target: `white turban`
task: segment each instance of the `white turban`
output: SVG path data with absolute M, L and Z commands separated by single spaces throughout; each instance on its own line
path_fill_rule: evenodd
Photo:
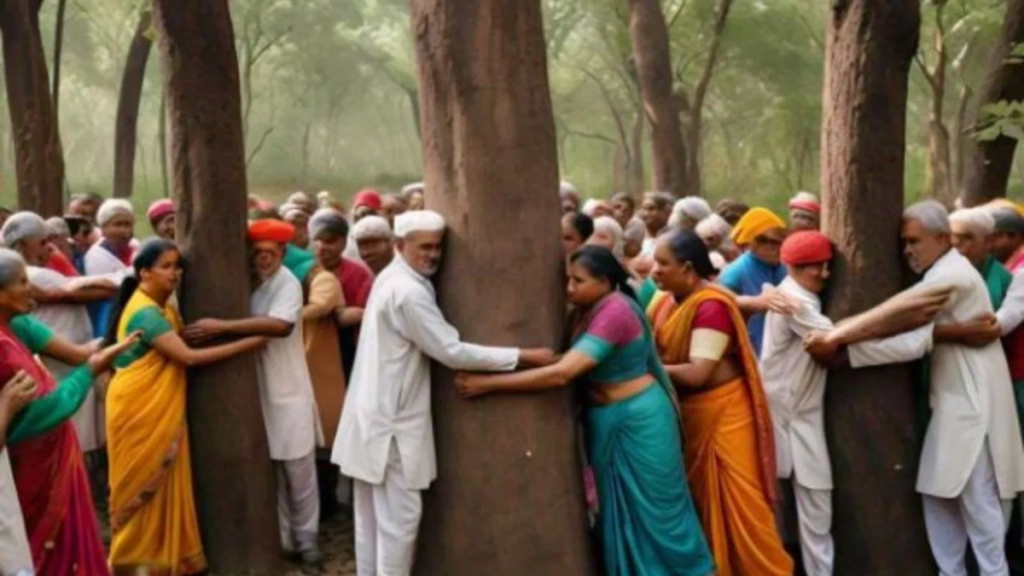
M 280 206 L 278 210 L 279 215 L 285 220 L 297 215 L 302 214 L 309 216 L 304 207 L 294 203 L 289 202 Z
M 112 198 L 104 201 L 98 210 L 96 219 L 99 226 L 103 227 L 116 216 L 121 214 L 131 216 L 133 223 L 135 218 L 134 210 L 131 204 L 127 199 L 117 198 Z
M 690 218 L 697 223 L 711 215 L 713 211 L 708 203 L 702 198 L 694 196 L 690 196 L 681 199 L 675 202 L 669 224 L 671 226 L 676 226 L 680 225 L 684 217 Z
M 620 224 L 614 218 L 607 216 L 602 216 L 594 219 L 593 224 L 595 232 L 599 230 L 609 234 L 613 240 L 612 252 L 617 258 L 622 258 L 624 253 L 624 245 L 623 230 Z
M 14 214 L 8 218 L 1 231 L 3 242 L 6 247 L 13 248 L 20 242 L 26 240 L 36 238 L 44 238 L 49 236 L 49 229 L 43 219 L 35 213 L 26 211 L 22 211 Z
M 576 187 L 570 182 L 566 181 L 562 181 L 560 184 L 560 195 L 574 195 L 578 194 Z
M 357 242 L 361 240 L 370 239 L 392 239 L 392 232 L 390 226 L 387 220 L 381 216 L 371 215 L 359 220 L 352 228 L 351 235 L 352 239 Z
M 311 205 L 313 202 L 309 195 L 302 191 L 296 191 L 289 195 L 287 200 L 287 204 L 304 205 Z
M 996 224 L 995 219 L 991 212 L 983 208 L 978 207 L 958 210 L 949 215 L 950 223 L 960 223 L 967 227 L 975 233 L 981 236 L 989 236 L 994 232 Z
M 423 191 L 425 186 L 423 182 L 416 182 L 404 186 L 401 190 L 401 195 L 405 196 L 410 194 L 415 191 Z
M 444 219 L 441 215 L 436 212 L 429 210 L 423 210 L 419 211 L 406 212 L 395 217 L 395 226 L 394 235 L 399 238 L 406 238 L 410 233 L 419 232 L 437 232 L 444 231 L 446 226 Z
M 45 222 L 47 226 L 50 236 L 54 236 L 71 237 L 70 228 L 64 218 L 58 216 L 49 218 Z

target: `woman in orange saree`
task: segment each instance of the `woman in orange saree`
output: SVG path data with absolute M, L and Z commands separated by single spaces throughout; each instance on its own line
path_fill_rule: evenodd
M 746 332 L 744 319 L 732 296 L 706 280 L 715 273 L 706 247 L 697 235 L 686 230 L 661 239 L 656 248 L 652 277 L 663 292 L 654 299 L 647 310 L 654 329 L 659 355 L 680 397 L 680 412 L 684 430 L 685 460 L 691 491 L 720 575 L 787 575 L 793 573 L 793 562 L 784 549 L 774 521 L 775 476 L 773 431 L 767 401 L 761 385 L 756 358 Z

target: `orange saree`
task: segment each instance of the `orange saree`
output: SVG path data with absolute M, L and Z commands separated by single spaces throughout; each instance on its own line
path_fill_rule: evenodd
M 720 575 L 788 575 L 793 573 L 793 562 L 784 549 L 776 528 L 773 512 L 775 489 L 774 439 L 768 404 L 761 383 L 755 354 L 748 338 L 744 320 L 732 297 L 715 286 L 707 286 L 677 305 L 673 298 L 664 295 L 654 300 L 649 310 L 660 357 L 665 365 L 688 363 L 694 321 L 702 305 L 716 302 L 729 313 L 726 323 L 732 323 L 734 337 L 729 354 L 736 354 L 745 376 L 713 389 L 680 395 L 680 414 L 683 422 L 686 466 L 690 488 Z

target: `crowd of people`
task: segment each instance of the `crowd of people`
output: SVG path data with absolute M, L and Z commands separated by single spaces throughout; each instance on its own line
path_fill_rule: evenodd
M 583 201 L 571 183 L 560 188 L 570 349 L 564 351 L 486 346 L 464 342 L 439 309 L 431 280 L 441 263 L 446 221 L 425 206 L 422 183 L 387 196 L 369 188 L 356 194 L 347 212 L 327 194 L 294 193 L 280 206 L 252 197 L 249 222 L 250 317 L 181 319 L 176 292 L 184 266 L 175 238 L 175 204 L 165 199 L 146 211 L 153 237 L 140 242 L 130 201 L 75 195 L 65 217 L 46 220 L 28 211 L 10 214 L 0 229 L 0 556 L 0 575 L 194 574 L 207 570 L 193 497 L 186 412 L 187 370 L 252 351 L 257 355 L 259 396 L 276 479 L 281 548 L 312 569 L 323 561 L 318 539 L 321 517 L 346 504 L 354 511 L 356 567 L 360 576 L 410 574 L 422 511 L 422 494 L 437 476 L 430 402 L 431 361 L 456 370 L 455 386 L 466 399 L 576 385 L 583 400 L 581 470 L 595 540 L 606 574 L 771 575 L 833 573 L 832 478 L 823 399 L 829 369 L 922 361 L 924 439 L 916 478 L 929 542 L 941 574 L 965 574 L 968 542 L 981 575 L 1009 574 L 1004 540 L 1016 497 L 1024 490 L 1024 208 L 1007 201 L 951 212 L 932 200 L 905 209 L 902 232 L 907 262 L 921 278 L 914 286 L 862 314 L 835 323 L 822 312 L 834 247 L 820 229 L 820 203 L 805 191 L 790 200 L 788 218 L 729 199 L 712 208 L 704 199 L 657 192 Z M 109 508 L 111 541 L 104 545 L 94 503 Z M 793 512 L 781 505 L 786 494 L 796 503 Z

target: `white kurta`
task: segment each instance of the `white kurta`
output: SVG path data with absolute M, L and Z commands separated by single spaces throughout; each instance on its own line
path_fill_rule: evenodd
M 1024 451 L 1007 361 L 1001 344 L 997 341 L 983 347 L 974 348 L 962 345 L 937 343 L 931 355 L 931 376 L 929 400 L 932 413 L 923 446 L 917 485 L 918 493 L 941 498 L 956 498 L 961 494 L 987 442 L 1001 499 L 1011 499 L 1024 490 Z M 993 310 L 986 286 L 978 271 L 956 250 L 951 249 L 932 266 L 913 290 L 950 286 L 956 288 L 953 296 L 936 318 L 936 325 L 964 323 Z
M 425 490 L 436 477 L 436 462 L 430 400 L 430 358 L 454 369 L 474 371 L 510 371 L 518 364 L 518 349 L 480 346 L 461 342 L 457 330 L 445 320 L 436 302 L 435 291 L 429 280 L 416 272 L 399 256 L 377 277 L 363 318 L 356 358 L 331 458 L 346 475 L 373 484 L 381 484 L 384 480 L 392 438 L 396 441 L 406 488 L 412 490 Z
M 251 313 L 255 316 L 267 316 L 293 324 L 293 330 L 287 337 L 271 339 L 260 354 L 258 375 L 261 404 L 268 436 L 271 459 L 276 460 L 296 460 L 312 453 L 318 437 L 322 437 L 304 348 L 302 322 L 303 293 L 301 284 L 290 271 L 283 267 L 251 294 Z
M 98 242 L 86 252 L 84 259 L 84 265 L 87 276 L 104 276 L 118 284 L 126 277 L 132 275 L 133 271 L 131 267 L 126 265 Z
M 93 328 L 86 306 L 78 304 L 42 305 L 34 311 L 33 315 L 55 332 L 73 344 L 85 344 L 93 339 Z M 79 442 L 83 451 L 88 452 L 101 448 L 105 442 L 105 424 L 102 398 L 98 398 L 95 388 L 91 388 L 80 408 L 72 418 L 78 434 Z M 69 278 L 55 271 L 45 268 L 30 266 L 27 271 L 30 283 L 45 289 L 67 288 L 72 289 L 78 284 L 89 279 L 83 278 Z M 43 363 L 58 381 L 70 373 L 75 367 L 51 358 L 43 358 Z
M 1024 269 L 1021 269 L 1014 275 L 1002 304 L 996 315 L 1004 337 L 1008 335 L 1019 327 L 1024 320 Z
M 0 451 L 0 575 L 11 575 L 32 574 L 33 564 L 30 547 L 23 520 L 23 515 L 20 506 L 7 451 L 4 449 Z

